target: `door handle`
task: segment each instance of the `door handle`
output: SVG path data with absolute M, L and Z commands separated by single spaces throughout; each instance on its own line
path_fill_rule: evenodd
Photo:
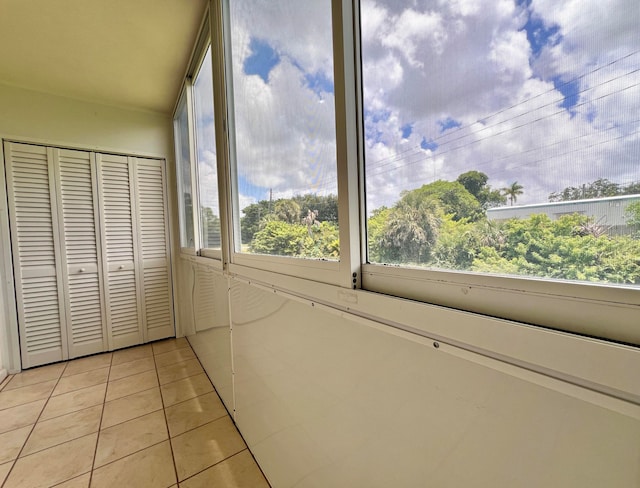
M 81 273 L 83 273 L 85 270 L 85 268 L 80 268 L 79 271 Z

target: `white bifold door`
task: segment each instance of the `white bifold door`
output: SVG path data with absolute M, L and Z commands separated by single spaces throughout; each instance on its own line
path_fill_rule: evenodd
M 109 338 L 113 348 L 119 348 L 168 337 L 174 334 L 168 232 L 165 185 L 165 167 L 163 161 L 113 155 L 97 154 L 97 164 L 99 176 L 100 213 L 105 251 L 102 255 L 103 267 L 106 271 L 106 303 Z
M 15 284 L 21 343 L 22 364 L 24 368 L 137 344 L 174 335 L 164 161 L 103 154 L 8 142 L 4 146 L 8 191 Z

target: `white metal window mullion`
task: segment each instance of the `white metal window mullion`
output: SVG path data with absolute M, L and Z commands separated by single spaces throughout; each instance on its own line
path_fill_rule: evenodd
M 228 119 L 230 115 L 228 108 L 225 73 L 225 46 L 222 1 L 216 1 L 211 3 L 209 14 L 209 19 L 212 65 L 212 73 L 214 108 L 214 121 L 216 144 L 217 175 L 221 247 L 219 254 L 213 253 L 212 255 L 221 261 L 224 270 L 230 261 L 233 245 L 233 222 L 232 213 L 233 205 L 231 200 L 230 183 L 230 149 L 231 145 Z M 235 149 L 235 140 L 232 145 Z
M 332 0 L 332 16 L 333 38 L 336 133 L 340 251 L 340 262 L 339 285 L 355 289 L 361 287 L 361 227 L 360 223 L 361 209 L 359 194 L 359 175 L 362 166 L 360 152 L 358 122 L 356 49 L 356 39 L 354 30 L 354 5 L 352 0 Z
M 214 74 L 214 87 L 218 86 L 214 94 L 214 103 L 216 107 L 216 123 L 221 119 L 221 125 L 217 127 L 217 143 L 222 140 L 224 145 L 218 150 L 218 158 L 223 154 L 224 159 L 220 158 L 218 168 L 223 168 L 224 172 L 218 174 L 219 190 L 224 193 L 224 209 L 221 205 L 221 219 L 223 214 L 226 221 L 223 226 L 227 239 L 226 244 L 223 248 L 223 259 L 228 263 L 233 263 L 235 254 L 239 252 L 241 245 L 240 214 L 239 201 L 237 197 L 238 179 L 235 163 L 236 159 L 236 143 L 235 136 L 233 71 L 232 67 L 231 46 L 231 29 L 229 0 L 221 0 L 214 3 L 216 8 L 212 10 L 212 27 L 215 18 L 215 24 L 218 28 L 219 33 L 216 37 L 216 59 L 213 64 L 218 68 Z
M 195 165 L 197 152 L 195 136 L 195 116 L 193 102 L 193 90 L 192 78 L 188 77 L 185 82 L 185 89 L 187 112 L 188 125 L 189 163 L 191 182 L 192 213 L 193 223 L 193 247 L 197 255 L 201 249 L 200 228 L 200 223 L 199 200 L 197 171 L 196 164 Z

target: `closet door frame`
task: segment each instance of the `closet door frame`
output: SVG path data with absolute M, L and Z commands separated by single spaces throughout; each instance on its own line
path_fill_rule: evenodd
M 20 312 L 16 302 L 20 277 L 14 274 L 14 248 L 13 244 L 16 240 L 11 222 L 16 216 L 10 214 L 10 209 L 7 203 L 11 195 L 8 171 L 8 156 L 4 144 L 13 143 L 92 152 L 96 155 L 101 154 L 115 154 L 128 155 L 128 157 L 161 160 L 165 170 L 164 192 L 166 215 L 166 226 L 168 230 L 167 249 L 169 272 L 170 299 L 172 330 L 177 337 L 180 329 L 175 317 L 175 292 L 177 284 L 175 280 L 176 275 L 173 268 L 174 221 L 173 210 L 173 201 L 175 197 L 169 189 L 171 174 L 167 167 L 169 160 L 165 154 L 150 152 L 123 151 L 111 146 L 87 144 L 81 145 L 53 139 L 17 136 L 13 134 L 0 133 L 0 238 L 11 245 L 3 246 L 0 250 L 0 270 L 2 274 L 3 282 L 0 288 L 0 300 L 4 301 L 4 314 L 0 319 L 4 319 L 5 327 L 0 329 L 0 342 L 4 347 L 1 353 L 10 374 L 17 373 L 26 368 L 33 367 L 28 361 L 23 361 L 20 335 L 22 331 L 23 322 L 20 318 Z M 61 332 L 65 335 L 62 346 L 68 357 L 68 343 L 65 326 Z M 60 242 L 56 242 L 56 255 L 61 256 Z M 62 313 L 66 313 L 64 302 L 60 297 Z M 56 186 L 49 179 L 50 190 Z M 106 289 L 105 287 L 105 309 L 107 305 Z M 99 223 L 101 235 L 102 239 L 102 227 Z M 59 285 L 58 297 L 62 289 Z M 107 271 L 103 266 L 103 274 Z M 66 316 L 62 318 L 66 321 Z
M 7 161 L 4 143 L 12 141 L 0 136 L 0 242 L 7 243 L 0 250 L 0 277 L 2 281 L 0 285 L 0 323 L 4 323 L 5 327 L 0 329 L 0 351 L 8 374 L 18 373 L 21 369 L 21 355 L 19 333 L 18 311 L 16 305 L 16 290 L 14 278 L 12 248 L 10 244 L 13 240 L 11 236 L 10 221 L 8 205 L 7 180 L 6 173 Z M 2 373 L 2 365 L 0 365 L 0 376 Z

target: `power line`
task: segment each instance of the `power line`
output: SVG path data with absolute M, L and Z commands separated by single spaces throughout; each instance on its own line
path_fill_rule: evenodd
M 468 143 L 453 147 L 444 151 L 439 151 L 436 155 L 432 155 L 425 157 L 420 153 L 415 154 L 422 156 L 418 160 L 402 164 L 403 168 L 420 162 L 429 160 L 470 146 L 489 139 L 506 134 L 515 130 L 523 128 L 536 123 L 565 113 L 565 108 L 553 113 L 542 116 L 522 124 L 517 125 L 482 138 L 477 139 Z M 602 95 L 594 99 L 577 104 L 573 107 L 578 107 L 593 103 L 603 99 L 622 92 L 640 85 L 640 82 L 616 91 Z M 371 175 L 380 175 L 398 169 L 397 167 L 381 171 L 369 173 Z M 376 170 L 398 161 L 393 161 L 374 168 Z
M 550 89 L 528 98 L 522 101 L 493 113 L 480 120 L 486 121 L 506 112 L 559 89 L 613 65 L 625 60 L 634 55 L 640 53 L 640 50 L 636 50 L 587 72 Z M 458 127 L 451 131 L 436 137 L 431 141 L 435 142 L 470 128 L 474 125 L 482 122 L 478 120 L 472 123 Z M 381 162 L 394 159 L 405 153 L 421 149 L 421 145 L 418 144 L 393 155 L 373 161 L 371 166 Z M 595 88 L 611 82 L 623 76 L 629 75 L 639 71 L 639 68 L 628 73 L 596 85 L 577 93 L 578 94 L 582 93 L 587 90 Z M 552 103 L 566 100 L 565 96 Z M 505 122 L 511 119 L 507 119 L 499 123 Z M 533 109 L 528 112 L 537 110 Z M 493 127 L 495 125 L 484 128 Z
M 542 108 L 554 105 L 558 102 L 566 99 L 566 96 L 543 105 L 517 115 L 508 119 L 503 120 L 492 125 L 486 126 L 478 130 L 441 143 L 440 147 L 445 147 L 445 145 L 471 136 L 532 113 Z M 613 82 L 621 78 L 635 73 L 640 72 L 640 68 L 606 81 L 599 84 L 576 93 L 578 95 Z M 377 169 L 394 163 L 403 159 L 400 155 L 396 155 L 394 159 L 380 165 L 374 166 Z M 604 97 L 602 96 L 594 99 L 585 101 L 575 105 L 571 108 L 579 107 L 589 103 L 594 102 Z M 635 84 L 605 95 L 610 96 L 619 93 L 637 85 Z M 566 112 L 565 109 L 552 113 L 551 116 Z M 542 119 L 535 119 L 529 123 L 534 123 Z M 422 150 L 414 153 L 422 155 Z M 521 127 L 521 125 L 513 127 L 513 129 Z M 503 131 L 493 135 L 503 134 Z M 437 154 L 444 154 L 445 152 L 441 151 Z M 465 147 L 464 146 L 456 146 L 458 147 Z M 485 138 L 478 140 L 484 140 Z
M 543 146 L 539 146 L 529 149 L 508 154 L 495 158 L 490 159 L 477 163 L 473 163 L 473 169 L 480 169 L 492 163 L 496 163 L 505 160 L 533 153 L 556 146 L 565 145 L 593 135 L 591 134 L 582 134 L 582 135 L 559 140 Z M 621 126 L 612 126 L 600 132 L 604 133 L 632 125 L 640 122 L 640 118 Z M 376 176 L 376 173 L 366 173 L 370 176 Z M 501 174 L 506 173 L 506 170 L 505 170 L 496 174 Z M 491 176 L 494 177 L 497 172 L 493 172 Z M 444 173 L 444 175 L 449 175 L 452 173 Z M 399 169 L 403 166 L 401 166 L 394 169 Z M 609 139 L 610 141 L 614 139 Z

